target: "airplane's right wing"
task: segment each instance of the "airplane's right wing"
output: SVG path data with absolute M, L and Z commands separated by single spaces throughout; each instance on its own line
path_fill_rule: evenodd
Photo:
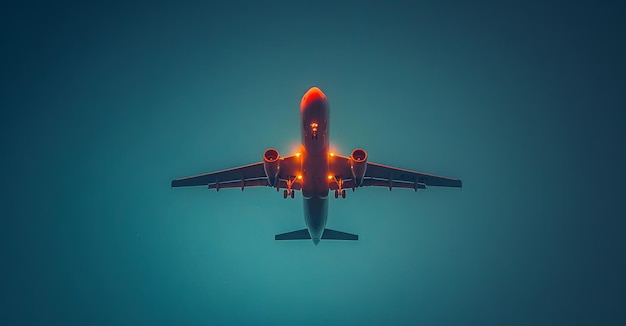
M 239 186 L 243 187 L 257 185 L 255 186 L 267 185 L 267 179 L 262 162 L 252 164 L 203 174 L 176 179 L 172 181 L 171 186 L 174 187 L 201 186 L 212 188 L 226 187 L 235 183 Z

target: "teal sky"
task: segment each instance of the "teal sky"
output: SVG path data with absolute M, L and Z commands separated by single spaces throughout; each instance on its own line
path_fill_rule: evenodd
M 470 2 L 359 2 L 180 3 L 147 1 L 116 4 L 77 2 L 4 4 L 0 18 L 2 38 L 0 141 L 3 188 L 0 203 L 1 302 L 0 324 L 125 325 L 149 324 L 272 325 L 626 325 L 624 185 L 626 160 L 624 8 L 612 1 L 570 3 L 514 1 Z M 367 150 L 370 161 L 463 179 L 464 189 L 393 190 L 365 188 L 330 202 L 328 228 L 359 234 L 359 242 L 274 242 L 274 234 L 304 228 L 301 195 L 289 201 L 270 188 L 227 189 L 218 193 L 201 188 L 170 189 L 171 179 L 259 161 L 265 148 L 274 147 L 286 155 L 293 153 L 299 142 L 299 100 L 310 86 L 318 86 L 329 96 L 331 145 L 344 156 L 357 146 Z

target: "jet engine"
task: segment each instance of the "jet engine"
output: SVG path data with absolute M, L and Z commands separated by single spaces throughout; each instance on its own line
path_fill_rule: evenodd
M 366 172 L 367 164 L 367 152 L 362 149 L 358 148 L 353 150 L 350 156 L 351 171 L 355 182 L 355 186 L 361 186 Z
M 263 154 L 264 170 L 268 180 L 268 184 L 273 187 L 275 187 L 279 170 L 280 170 L 279 161 L 279 153 L 276 149 L 268 148 Z

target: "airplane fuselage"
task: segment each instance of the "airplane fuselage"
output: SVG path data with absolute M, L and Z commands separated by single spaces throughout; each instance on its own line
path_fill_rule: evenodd
M 305 221 L 312 240 L 316 243 L 320 240 L 327 221 L 329 187 L 328 183 L 329 163 L 329 119 L 330 115 L 328 102 L 326 97 L 319 88 L 313 87 L 303 96 L 300 107 L 301 120 L 302 160 L 302 190 Z

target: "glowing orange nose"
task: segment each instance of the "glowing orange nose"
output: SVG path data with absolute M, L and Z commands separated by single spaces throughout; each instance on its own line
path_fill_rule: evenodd
M 305 108 L 311 103 L 317 100 L 321 99 L 326 100 L 326 95 L 317 87 L 311 87 L 304 95 L 301 101 L 300 108 L 301 110 Z

